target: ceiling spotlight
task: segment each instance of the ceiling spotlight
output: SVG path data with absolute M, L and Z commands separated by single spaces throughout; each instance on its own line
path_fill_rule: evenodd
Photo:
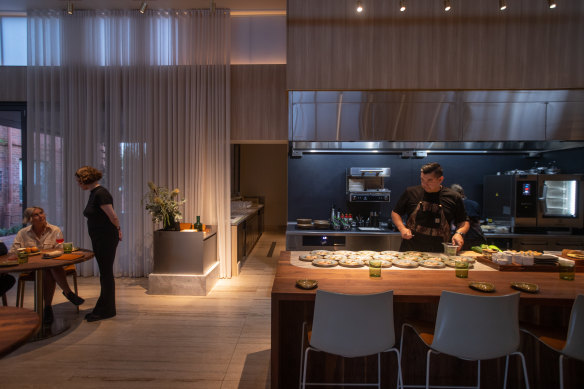
M 400 0 L 400 11 L 403 12 L 406 10 L 406 0 Z
M 142 14 L 144 14 L 147 8 L 147 1 L 143 1 L 141 4 L 140 9 L 139 7 L 139 12 Z
M 548 4 L 550 9 L 556 8 L 557 5 L 555 0 L 548 0 Z
M 70 1 L 68 1 L 67 6 L 67 14 L 72 15 L 74 11 L 73 3 Z
M 501 11 L 506 10 L 507 6 L 507 1 L 505 0 L 499 0 L 499 7 Z
M 450 11 L 451 7 L 451 1 L 449 0 L 444 0 L 444 11 Z
M 361 13 L 363 10 L 363 8 L 360 1 L 357 1 L 356 12 Z

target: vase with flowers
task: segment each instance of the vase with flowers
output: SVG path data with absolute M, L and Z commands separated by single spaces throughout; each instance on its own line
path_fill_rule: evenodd
M 183 218 L 179 207 L 185 203 L 185 199 L 179 199 L 179 189 L 177 188 L 171 191 L 166 188 L 155 185 L 153 182 L 148 182 L 149 190 L 144 197 L 145 207 L 152 217 L 152 222 L 162 222 L 163 226 L 163 230 L 170 231 L 176 231 L 180 230 L 180 220 Z

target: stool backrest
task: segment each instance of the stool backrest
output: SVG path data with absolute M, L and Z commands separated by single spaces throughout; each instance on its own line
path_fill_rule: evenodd
M 438 351 L 464 359 L 473 360 L 491 359 L 507 355 L 518 350 L 520 339 L 518 320 L 518 313 L 519 293 L 502 296 L 485 296 L 469 295 L 443 291 L 440 298 L 433 341 L 431 347 Z
M 351 295 L 318 290 L 316 296 L 310 345 L 320 350 L 345 357 L 353 357 L 371 355 L 392 348 L 395 343 L 393 308 L 393 291 L 388 291 L 376 294 L 358 295 Z
M 562 352 L 564 354 L 570 357 L 584 361 L 584 294 L 578 294 L 573 305 L 571 313 L 566 344 Z

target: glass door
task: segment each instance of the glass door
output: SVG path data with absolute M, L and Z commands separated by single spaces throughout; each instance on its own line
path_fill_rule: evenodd
M 15 235 L 22 226 L 22 214 L 26 196 L 24 182 L 26 154 L 25 139 L 25 104 L 0 103 L 0 240 L 10 248 Z
M 540 181 L 540 205 L 538 225 L 543 226 L 553 226 L 582 227 L 581 193 L 582 177 L 574 175 L 543 175 L 539 177 Z

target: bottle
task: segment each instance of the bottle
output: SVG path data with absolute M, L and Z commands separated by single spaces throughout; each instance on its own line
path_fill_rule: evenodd
M 197 231 L 202 231 L 202 225 L 200 221 L 200 216 L 196 216 L 196 223 L 194 225 L 194 229 Z

